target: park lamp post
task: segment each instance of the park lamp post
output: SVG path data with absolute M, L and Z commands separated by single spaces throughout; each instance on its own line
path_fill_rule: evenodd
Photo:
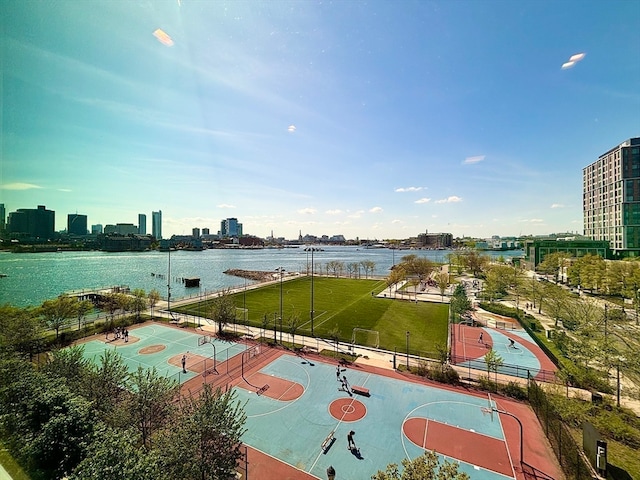
M 311 332 L 312 338 L 314 335 L 314 251 L 319 250 L 314 247 L 310 246 L 304 249 L 308 252 L 311 251 L 311 286 L 310 309 L 310 314 Z
M 410 332 L 408 331 L 406 331 L 406 355 L 407 371 L 410 371 L 409 366 L 409 350 Z
M 283 306 L 283 274 L 285 270 L 283 267 L 278 267 L 275 272 L 279 272 L 280 276 L 280 315 L 279 319 L 280 327 L 280 342 L 282 345 L 282 328 Z

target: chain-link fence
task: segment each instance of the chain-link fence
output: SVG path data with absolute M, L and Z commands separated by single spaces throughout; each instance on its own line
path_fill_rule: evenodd
M 549 400 L 546 393 L 534 380 L 530 378 L 528 391 L 529 401 L 538 418 L 559 462 L 562 469 L 568 480 L 581 480 L 594 478 L 594 474 L 582 452 L 580 447 L 573 438 L 569 430 L 562 421 L 559 415 Z

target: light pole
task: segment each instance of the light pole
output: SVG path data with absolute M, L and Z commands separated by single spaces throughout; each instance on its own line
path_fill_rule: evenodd
M 407 371 L 409 371 L 409 350 L 410 332 L 408 331 L 406 331 L 406 355 Z
M 283 305 L 283 274 L 285 270 L 283 267 L 280 267 L 275 270 L 280 273 L 280 319 L 279 317 L 280 325 L 280 342 L 282 345 L 282 327 Z
M 310 246 L 305 249 L 307 252 L 311 251 L 311 287 L 310 308 L 310 312 L 311 332 L 312 338 L 314 335 L 314 251 L 317 249 L 311 246 Z

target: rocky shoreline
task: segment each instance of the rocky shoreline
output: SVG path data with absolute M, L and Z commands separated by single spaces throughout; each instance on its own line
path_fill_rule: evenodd
M 223 272 L 225 274 L 257 281 L 266 281 L 274 279 L 274 271 L 256 271 L 237 269 L 229 269 Z

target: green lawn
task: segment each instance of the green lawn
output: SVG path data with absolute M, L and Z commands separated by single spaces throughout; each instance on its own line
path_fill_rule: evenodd
M 354 328 L 377 330 L 379 334 L 380 347 L 389 350 L 406 351 L 406 331 L 410 332 L 410 351 L 415 354 L 434 355 L 437 343 L 446 345 L 448 305 L 424 302 L 413 303 L 408 301 L 385 299 L 372 296 L 372 292 L 378 293 L 387 287 L 383 281 L 321 277 L 314 277 L 314 335 L 328 339 L 330 331 L 337 327 L 341 341 L 351 341 Z M 266 315 L 267 327 L 273 329 L 275 319 L 280 315 L 280 282 L 263 287 L 235 294 L 234 298 L 237 308 L 237 321 L 242 324 L 245 316 L 248 324 L 261 328 Z M 295 334 L 311 336 L 310 310 L 311 300 L 311 277 L 302 277 L 282 282 L 283 331 L 287 331 L 287 320 L 296 315 L 303 322 Z M 209 309 L 206 303 L 196 303 L 175 309 L 183 313 L 205 316 Z M 279 323 L 276 319 L 276 326 L 279 330 Z

